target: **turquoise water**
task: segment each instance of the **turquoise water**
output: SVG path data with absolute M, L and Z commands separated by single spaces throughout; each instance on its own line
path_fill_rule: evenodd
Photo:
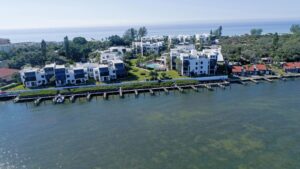
M 146 65 L 147 68 L 154 69 L 159 68 L 161 65 L 157 63 L 150 63 Z
M 47 169 L 59 168 L 73 169 L 208 169 L 300 169 L 300 91 L 299 80 L 285 82 L 266 83 L 246 86 L 234 85 L 226 90 L 217 89 L 214 93 L 203 89 L 197 93 L 193 91 L 187 91 L 183 94 L 172 92 L 168 95 L 158 92 L 155 96 L 141 95 L 137 98 L 132 95 L 127 95 L 123 100 L 116 96 L 107 101 L 100 98 L 95 98 L 90 102 L 86 102 L 84 98 L 73 104 L 55 105 L 45 103 L 36 108 L 32 103 L 24 104 L 14 104 L 10 102 L 0 103 L 0 169 L 10 168 Z

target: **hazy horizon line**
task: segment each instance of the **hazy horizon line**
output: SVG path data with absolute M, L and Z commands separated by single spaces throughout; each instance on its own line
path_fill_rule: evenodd
M 125 28 L 145 26 L 151 27 L 160 26 L 165 26 L 182 25 L 180 26 L 188 25 L 209 24 L 215 25 L 230 24 L 235 24 L 256 23 L 261 23 L 288 22 L 294 22 L 292 21 L 299 22 L 300 25 L 300 18 L 274 18 L 256 19 L 252 18 L 254 19 L 243 19 L 219 20 L 190 20 L 174 22 L 166 22 L 146 23 L 136 23 L 120 24 L 116 24 L 96 25 L 91 25 L 71 26 L 67 26 L 47 27 L 34 27 L 28 28 L 30 27 L 20 28 L 3 28 L 5 29 L 0 28 L 0 31 L 10 31 L 15 30 L 13 31 L 22 30 L 34 30 L 53 29 L 69 29 L 90 28 L 118 28 L 123 27 Z

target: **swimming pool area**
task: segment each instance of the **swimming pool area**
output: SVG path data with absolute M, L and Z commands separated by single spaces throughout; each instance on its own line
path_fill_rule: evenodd
M 145 64 L 146 68 L 150 69 L 159 70 L 165 70 L 166 69 L 164 65 L 157 63 L 153 62 L 149 62 L 151 63 L 147 63 L 146 66 Z

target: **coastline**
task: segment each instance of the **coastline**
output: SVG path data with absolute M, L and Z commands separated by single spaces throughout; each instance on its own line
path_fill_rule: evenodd
M 53 103 L 58 103 L 54 99 L 58 97 L 63 97 L 63 102 L 67 99 L 72 103 L 76 101 L 76 98 L 85 98 L 89 101 L 95 96 L 101 96 L 105 99 L 108 99 L 110 95 L 119 95 L 122 99 L 124 96 L 124 94 L 133 94 L 138 97 L 140 93 L 149 93 L 154 96 L 156 92 L 164 92 L 168 95 L 169 91 L 177 90 L 183 92 L 187 89 L 192 89 L 197 92 L 199 88 L 207 89 L 212 92 L 216 88 L 224 89 L 232 84 L 236 84 L 247 85 L 248 83 L 252 83 L 257 84 L 263 81 L 271 83 L 276 80 L 280 80 L 285 81 L 290 78 L 299 78 L 300 74 L 294 74 L 296 75 L 274 76 L 263 76 L 243 78 L 242 79 L 230 78 L 219 77 L 219 79 L 208 80 L 204 80 L 200 81 L 199 79 L 195 78 L 176 80 L 163 81 L 141 82 L 118 84 L 107 85 L 88 87 L 90 86 L 79 86 L 64 88 L 59 89 L 55 88 L 40 90 L 36 90 L 18 91 L 10 94 L 6 96 L 1 96 L 0 101 L 5 101 L 12 100 L 16 103 L 27 102 L 34 102 L 34 104 L 38 106 L 42 101 L 49 100 L 53 100 Z
M 188 34 L 192 34 L 204 32 L 209 32 L 209 30 L 220 25 L 221 24 L 224 28 L 224 35 L 229 36 L 241 35 L 247 33 L 254 27 L 258 27 L 264 29 L 264 33 L 288 33 L 289 31 L 290 25 L 297 23 L 300 21 L 299 19 L 291 19 L 293 20 L 255 21 L 254 20 L 248 21 L 239 21 L 217 22 L 217 21 L 209 23 L 198 22 L 188 23 L 179 23 L 144 25 L 149 28 L 149 36 L 162 35 L 169 35 Z M 88 39 L 100 40 L 109 36 L 113 35 L 117 35 L 122 36 L 127 27 L 137 27 L 141 25 L 123 25 L 121 26 L 113 26 L 91 27 L 84 27 L 47 28 L 21 29 L 0 30 L 0 37 L 5 38 L 9 38 L 13 43 L 32 42 L 39 42 L 43 39 L 50 42 L 63 42 L 63 37 L 68 36 L 71 38 L 82 36 Z

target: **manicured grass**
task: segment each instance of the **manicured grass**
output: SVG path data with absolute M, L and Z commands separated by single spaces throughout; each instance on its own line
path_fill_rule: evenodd
M 8 90 L 11 91 L 23 90 L 27 90 L 26 86 L 25 88 L 24 85 L 20 84 L 20 85 L 14 87 Z
M 185 76 L 178 75 L 180 74 L 175 70 L 171 70 L 169 71 L 165 71 L 167 77 L 171 78 L 171 79 L 186 78 Z M 161 74 L 164 72 L 159 72 L 159 76 L 161 77 Z
M 19 97 L 23 98 L 30 97 L 38 97 L 49 96 L 53 96 L 57 94 L 59 92 L 55 90 L 38 90 L 34 91 L 34 90 L 32 91 L 24 92 L 19 95 Z
M 149 73 L 150 71 L 140 68 L 136 66 L 137 59 L 132 59 L 132 61 L 131 59 L 129 63 L 130 67 L 130 70 L 128 72 L 128 78 L 124 81 L 143 81 L 147 79 L 150 79 Z

